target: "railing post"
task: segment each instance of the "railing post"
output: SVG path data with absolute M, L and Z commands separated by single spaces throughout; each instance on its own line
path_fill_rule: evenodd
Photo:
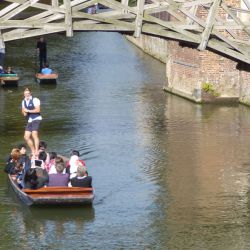
M 65 14 L 65 20 L 66 32 L 66 36 L 68 37 L 72 37 L 73 35 L 72 18 L 72 17 L 71 0 L 64 0 Z
M 135 28 L 134 37 L 139 37 L 141 33 L 143 17 L 144 12 L 144 8 L 145 0 L 137 0 L 137 15 L 135 21 Z

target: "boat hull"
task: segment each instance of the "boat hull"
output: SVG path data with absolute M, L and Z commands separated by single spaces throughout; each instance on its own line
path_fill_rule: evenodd
M 15 74 L 4 74 L 0 75 L 0 85 L 3 87 L 17 87 L 18 85 L 19 77 Z
M 55 73 L 51 74 L 45 74 L 37 73 L 36 76 L 36 81 L 40 84 L 56 84 L 57 82 L 58 76 L 59 75 Z
M 17 195 L 25 204 L 29 206 L 40 205 L 83 205 L 92 204 L 94 197 L 94 192 L 93 188 L 89 188 L 67 187 L 45 187 L 38 189 L 34 190 L 28 189 L 20 189 L 17 184 L 15 180 L 15 176 L 11 175 L 8 175 L 10 183 L 14 191 Z

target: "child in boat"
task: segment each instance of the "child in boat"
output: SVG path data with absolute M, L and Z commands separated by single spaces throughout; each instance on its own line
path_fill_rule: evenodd
M 49 68 L 49 64 L 45 64 L 41 72 L 43 74 L 52 74 L 52 70 L 53 69 Z

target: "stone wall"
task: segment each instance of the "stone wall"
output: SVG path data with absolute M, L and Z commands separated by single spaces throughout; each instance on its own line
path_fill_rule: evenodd
M 202 51 L 197 50 L 195 44 L 193 47 L 186 43 L 158 38 L 145 35 L 141 35 L 140 39 L 129 36 L 126 37 L 137 46 L 149 54 L 161 61 L 166 63 L 166 83 L 164 89 L 167 91 L 189 99 L 196 102 L 202 102 L 202 83 L 210 83 L 220 95 L 219 100 L 230 101 L 228 102 L 237 101 L 250 105 L 250 74 L 249 65 L 242 66 L 234 60 L 208 50 Z

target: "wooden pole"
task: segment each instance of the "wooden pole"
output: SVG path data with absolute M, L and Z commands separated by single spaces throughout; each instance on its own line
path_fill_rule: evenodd
M 136 37 L 136 38 L 140 36 L 142 28 L 142 23 L 143 19 L 144 9 L 145 0 L 137 0 L 137 15 L 135 21 L 135 28 L 134 37 Z
M 66 36 L 68 37 L 72 37 L 73 35 L 72 17 L 71 1 L 69 0 L 64 0 L 65 14 L 65 20 L 66 32 Z
M 216 15 L 217 15 L 220 3 L 221 3 L 221 0 L 214 0 L 214 2 L 211 8 L 210 9 L 207 19 L 206 24 L 207 22 L 207 24 L 202 34 L 202 37 L 201 42 L 198 48 L 200 50 L 204 50 L 206 47 L 208 43 L 209 38 L 212 31 Z

